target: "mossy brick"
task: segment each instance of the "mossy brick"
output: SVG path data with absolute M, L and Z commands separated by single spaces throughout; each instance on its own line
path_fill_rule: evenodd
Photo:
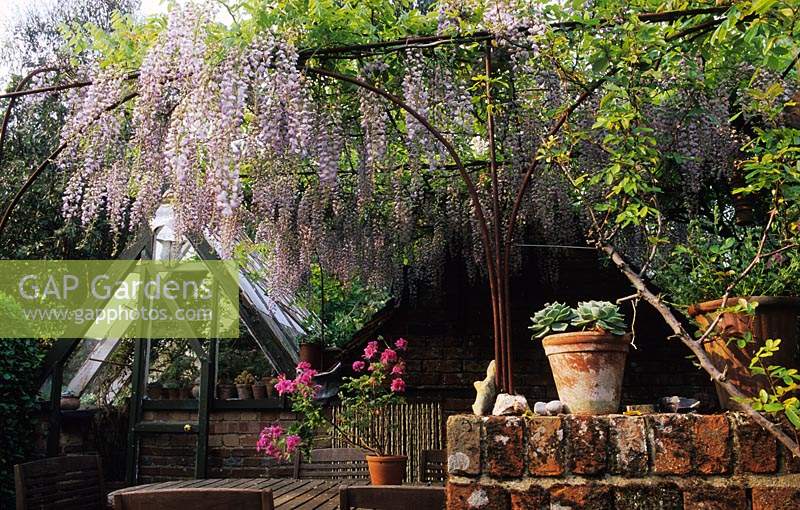
M 475 483 L 465 484 L 448 483 L 446 489 L 446 510 L 509 510 L 510 506 L 510 496 L 506 488 L 496 485 L 483 485 Z
M 447 425 L 447 461 L 448 473 L 456 475 L 478 475 L 481 471 L 481 434 L 483 423 L 482 418 L 471 415 L 456 415 L 448 418 Z
M 549 492 L 550 498 L 551 508 L 558 509 L 609 510 L 614 509 L 613 492 L 611 486 L 591 483 L 589 484 L 561 484 L 551 487 Z
M 640 477 L 646 475 L 648 470 L 647 428 L 644 417 L 637 416 L 614 416 L 609 418 L 609 471 L 613 474 L 622 475 L 628 477 Z
M 664 475 L 685 475 L 692 471 L 692 421 L 691 416 L 682 414 L 657 414 L 646 417 L 648 428 L 648 439 L 652 456 L 652 465 L 653 473 Z
M 608 436 L 608 428 L 609 424 L 606 418 L 594 416 L 567 416 L 565 420 L 567 443 L 567 462 L 568 468 L 572 473 L 584 475 L 598 475 L 605 473 L 607 462 Z
M 529 473 L 533 476 L 560 476 L 565 472 L 564 462 L 565 434 L 562 417 L 549 417 L 537 416 L 526 419 L 527 445 L 527 459 Z
M 760 474 L 773 473 L 777 471 L 777 441 L 775 437 L 754 421 L 742 415 L 731 415 L 734 421 L 735 437 L 735 445 L 737 457 L 735 469 L 736 474 L 755 473 Z
M 523 419 L 517 416 L 503 417 L 493 417 L 488 418 L 484 425 L 486 437 L 486 447 L 485 474 L 491 477 L 500 479 L 505 478 L 516 478 L 522 476 L 525 470 L 524 455 L 524 432 Z

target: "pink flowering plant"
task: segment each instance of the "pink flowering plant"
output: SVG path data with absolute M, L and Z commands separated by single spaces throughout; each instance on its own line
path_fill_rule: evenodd
M 341 404 L 340 418 L 335 424 L 323 413 L 323 403 L 316 398 L 321 387 L 313 381 L 317 373 L 308 363 L 302 362 L 297 366 L 295 377 L 290 380 L 284 373 L 278 377 L 276 389 L 280 395 L 286 395 L 290 398 L 293 410 L 301 419 L 286 430 L 277 423 L 266 427 L 260 432 L 256 450 L 278 460 L 286 460 L 299 448 L 310 448 L 313 439 L 322 433 L 329 433 L 335 430 L 338 435 L 353 446 L 363 449 L 375 455 L 386 455 L 387 438 L 370 431 L 369 422 L 372 417 L 382 414 L 386 406 L 403 403 L 405 388 L 405 363 L 403 356 L 407 348 L 407 340 L 400 338 L 390 344 L 381 339 L 368 342 L 360 359 L 352 364 L 353 377 L 344 377 L 338 396 Z

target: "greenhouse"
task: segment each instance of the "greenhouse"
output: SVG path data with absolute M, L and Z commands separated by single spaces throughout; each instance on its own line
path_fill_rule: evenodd
M 0 508 L 252 509 L 798 509 L 800 502 L 800 6 L 797 0 L 686 1 L 516 0 L 64 0 L 11 0 L 0 18 L 0 168 Z

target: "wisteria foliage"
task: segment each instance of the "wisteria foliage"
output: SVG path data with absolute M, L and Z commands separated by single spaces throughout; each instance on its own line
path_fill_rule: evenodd
M 174 203 L 180 233 L 215 237 L 223 256 L 230 256 L 243 233 L 267 245 L 270 258 L 269 284 L 276 291 L 292 291 L 302 284 L 312 262 L 345 280 L 358 273 L 368 282 L 385 286 L 397 282 L 403 267 L 410 267 L 417 280 L 437 281 L 447 260 L 464 260 L 472 277 L 483 277 L 485 262 L 476 217 L 463 182 L 443 146 L 414 117 L 367 90 L 349 88 L 302 71 L 302 59 L 291 34 L 266 32 L 255 35 L 247 45 L 209 45 L 213 13 L 204 5 L 175 6 L 162 33 L 145 54 L 136 79 L 114 66 L 83 69 L 94 85 L 73 91 L 69 104 L 73 113 L 61 136 L 68 146 L 59 161 L 72 175 L 64 201 L 64 214 L 86 225 L 105 212 L 117 232 L 147 220 L 164 199 Z M 511 206 L 522 175 L 538 152 L 558 109 L 569 103 L 581 88 L 540 49 L 547 22 L 542 9 L 504 0 L 480 7 L 481 2 L 447 2 L 437 3 L 439 34 L 459 33 L 463 20 L 479 17 L 476 27 L 496 34 L 496 105 L 499 199 L 503 212 Z M 440 130 L 463 155 L 491 225 L 504 219 L 492 217 L 490 183 L 486 177 L 487 147 L 480 53 L 468 53 L 475 62 L 467 65 L 458 50 L 444 46 L 368 57 L 349 68 L 352 75 L 391 91 Z M 656 149 L 675 165 L 686 210 L 692 212 L 706 188 L 729 178 L 733 160 L 747 137 L 729 123 L 729 90 L 718 83 L 686 85 L 668 71 L 648 85 L 656 90 L 679 91 L 641 105 L 637 122 L 651 130 Z M 581 104 L 565 130 L 570 144 L 568 169 L 551 164 L 539 173 L 526 196 L 513 232 L 515 240 L 557 244 L 580 243 L 589 220 L 573 209 L 574 190 L 564 175 L 597 174 L 613 162 L 606 131 L 592 128 L 602 107 L 599 97 Z M 625 239 L 634 258 L 647 250 L 642 235 Z M 128 106 L 107 112 L 108 107 L 132 90 L 139 94 Z M 554 258 L 542 258 L 546 276 L 558 273 Z M 758 70 L 748 70 L 758 88 Z M 791 98 L 791 85 L 785 80 L 784 94 Z

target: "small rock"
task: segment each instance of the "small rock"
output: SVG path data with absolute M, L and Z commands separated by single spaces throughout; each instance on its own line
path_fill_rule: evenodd
M 493 403 L 495 400 L 497 390 L 495 385 L 496 371 L 495 361 L 493 359 L 487 367 L 486 378 L 481 381 L 475 381 L 474 386 L 476 390 L 476 399 L 472 406 L 473 413 L 478 416 L 485 416 L 491 411 Z
M 544 402 L 536 402 L 534 405 L 534 413 L 537 415 L 544 416 L 548 415 L 546 407 L 548 405 Z
M 501 393 L 497 398 L 491 415 L 499 416 L 506 415 L 521 415 L 530 409 L 529 408 L 526 398 L 520 395 L 512 395 L 505 393 Z
M 558 400 L 554 400 L 547 403 L 545 407 L 546 411 L 547 411 L 548 415 L 554 416 L 560 414 L 562 414 L 564 410 L 564 406 L 562 402 Z
M 665 397 L 660 400 L 660 405 L 663 412 L 683 413 L 694 412 L 699 408 L 701 403 L 699 400 L 677 396 L 670 397 Z

